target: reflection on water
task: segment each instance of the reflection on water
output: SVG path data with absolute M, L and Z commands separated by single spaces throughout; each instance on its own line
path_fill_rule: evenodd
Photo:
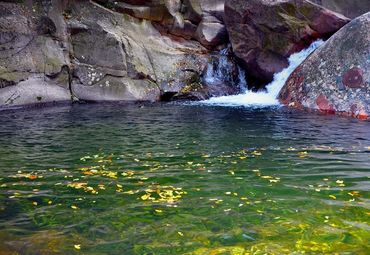
M 370 198 L 370 123 L 338 117 L 303 114 L 280 109 L 245 109 L 197 106 L 163 105 L 125 106 L 121 105 L 75 105 L 75 106 L 0 113 L 0 254 L 290 254 L 367 254 L 369 250 L 370 228 L 369 220 Z

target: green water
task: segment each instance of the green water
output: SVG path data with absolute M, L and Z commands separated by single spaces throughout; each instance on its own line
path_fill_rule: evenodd
M 0 113 L 0 254 L 90 254 L 197 254 L 370 254 L 370 123 L 331 116 L 322 116 L 269 109 L 245 109 L 197 106 L 167 105 L 124 106 L 120 105 L 77 105 L 73 106 Z

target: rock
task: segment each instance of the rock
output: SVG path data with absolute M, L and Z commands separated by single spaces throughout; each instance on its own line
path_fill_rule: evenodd
M 42 77 L 36 75 L 20 82 L 15 85 L 7 86 L 2 87 L 0 95 L 0 106 L 12 106 L 12 107 L 24 105 L 41 104 L 49 103 L 66 102 L 71 102 L 71 97 L 69 89 L 61 87 L 53 81 L 45 81 L 43 77 Z
M 280 0 L 276 1 L 266 0 L 231 0 L 226 2 L 225 11 L 225 22 L 234 51 L 236 55 L 241 61 L 242 65 L 247 69 L 249 76 L 257 80 L 261 85 L 271 82 L 274 73 L 278 72 L 287 66 L 287 57 L 293 53 L 298 51 L 309 45 L 314 39 L 330 36 L 348 22 L 348 18 L 305 0 Z
M 345 0 L 316 0 L 316 3 L 321 5 L 326 8 L 336 12 L 340 13 L 349 18 L 355 18 L 361 15 L 370 11 L 370 1 L 366 0 L 349 0 L 351 1 Z
M 183 38 L 187 40 L 194 39 L 198 40 L 202 45 L 210 49 L 213 49 L 221 45 L 226 45 L 228 41 L 226 29 L 223 23 L 224 7 L 225 0 L 186 0 L 182 1 L 178 0 L 148 1 L 141 1 L 123 0 L 119 1 L 109 0 L 94 0 L 98 3 L 114 11 L 130 15 L 136 18 L 143 19 L 150 21 L 161 33 Z
M 143 101 L 141 100 L 159 101 L 161 93 L 170 92 L 177 92 L 187 85 L 185 77 L 188 69 L 200 74 L 208 62 L 207 50 L 194 41 L 186 41 L 176 42 L 158 32 L 150 21 L 136 19 L 129 16 L 109 11 L 101 6 L 87 3 L 73 3 L 71 17 L 68 22 L 73 26 L 80 21 L 88 30 L 82 30 L 70 36 L 73 49 L 75 71 L 71 86 L 74 96 L 82 100 L 96 101 L 107 100 Z
M 218 45 L 220 45 L 226 42 L 228 37 L 227 34 L 226 27 L 222 24 L 218 22 L 208 22 L 207 20 L 203 19 L 199 25 L 196 31 L 195 38 L 203 45 L 209 48 L 212 48 Z
M 68 51 L 64 43 L 59 40 L 63 40 L 64 33 L 59 29 L 62 25 L 52 12 L 48 17 L 48 12 L 40 5 L 36 3 L 32 8 L 39 8 L 40 12 L 34 13 L 28 5 L 0 2 L 0 107 L 5 106 L 9 107 L 27 104 L 46 103 L 61 101 L 71 101 L 71 95 L 69 89 L 69 66 L 70 64 Z M 56 11 L 62 13 L 61 8 L 61 1 L 50 1 L 49 5 Z
M 355 19 L 340 30 L 303 62 L 291 75 L 280 93 L 279 98 L 282 103 L 297 108 L 315 110 L 326 113 L 334 113 L 356 117 L 362 119 L 370 119 L 370 12 Z
M 184 95 L 194 92 L 204 93 L 207 97 L 221 93 L 222 89 L 199 92 L 193 85 L 195 77 L 201 77 L 211 59 L 211 49 L 224 44 L 225 31 L 221 21 L 215 15 L 220 15 L 219 2 L 216 7 L 204 0 L 207 4 L 203 5 L 203 0 L 188 0 L 184 1 L 174 0 L 159 1 L 149 0 L 122 0 L 118 1 L 102 0 L 90 1 L 45 0 L 41 1 L 18 1 L 14 3 L 0 1 L 0 107 L 69 100 L 94 101 L 158 101 L 164 96 L 174 95 L 180 92 Z M 226 84 L 224 93 L 228 93 L 230 84 Z M 194 39 L 199 34 L 199 39 L 207 48 Z M 230 65 L 237 66 L 234 60 Z M 201 23 L 202 29 L 197 29 Z

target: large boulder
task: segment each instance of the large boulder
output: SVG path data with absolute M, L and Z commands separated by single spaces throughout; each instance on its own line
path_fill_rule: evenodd
M 254 78 L 260 84 L 268 84 L 272 79 L 274 74 L 280 71 L 288 65 L 287 59 L 289 55 L 306 47 L 315 39 L 330 36 L 348 22 L 348 18 L 324 8 L 309 1 L 303 0 L 279 0 L 275 1 L 267 0 L 231 0 L 226 2 L 225 11 L 225 22 L 234 51 L 236 55 L 247 70 L 250 77 Z
M 281 102 L 292 107 L 303 109 L 312 109 L 327 113 L 334 113 L 352 116 L 362 119 L 370 119 L 370 12 L 355 19 L 344 27 L 333 36 L 321 47 L 306 59 L 291 75 L 280 93 L 279 98 Z

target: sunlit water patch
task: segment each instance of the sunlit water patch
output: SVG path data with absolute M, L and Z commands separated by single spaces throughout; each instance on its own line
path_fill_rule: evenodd
M 0 113 L 0 254 L 190 254 L 368 254 L 370 234 L 369 216 L 370 204 L 370 123 L 330 116 L 303 115 L 291 112 L 212 107 L 165 105 L 160 106 L 76 105 L 71 107 Z
M 279 73 L 275 74 L 273 80 L 270 84 L 266 86 L 266 91 L 257 92 L 247 91 L 245 93 L 237 95 L 210 98 L 209 100 L 201 101 L 200 104 L 210 105 L 231 106 L 250 106 L 263 107 L 278 106 L 279 102 L 277 99 L 279 93 L 292 72 L 316 49 L 324 43 L 321 39 L 309 45 L 311 46 L 301 51 L 290 56 L 288 60 L 290 65 Z

